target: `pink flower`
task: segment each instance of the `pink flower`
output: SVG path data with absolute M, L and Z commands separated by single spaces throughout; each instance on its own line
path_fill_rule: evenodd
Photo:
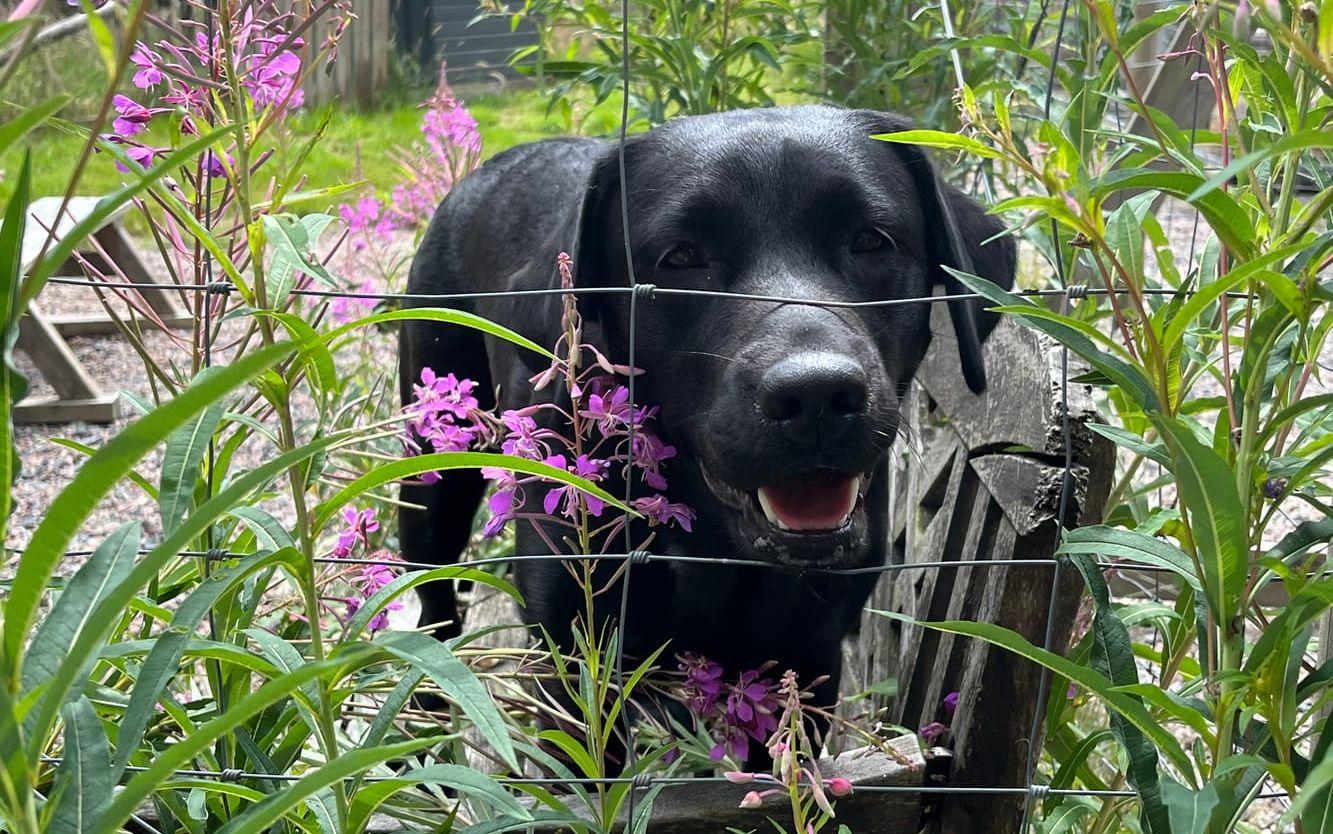
M 734 784 L 746 784 L 754 781 L 756 777 L 754 773 L 738 771 L 726 771 L 723 775 L 726 780 Z
M 842 777 L 836 777 L 828 779 L 826 783 L 829 793 L 836 797 L 844 797 L 850 795 L 853 791 L 853 785 L 849 779 Z
M 136 44 L 134 49 L 129 59 L 138 69 L 132 79 L 133 85 L 142 90 L 147 90 L 157 86 L 163 81 L 165 76 L 160 68 L 161 57 L 140 42 Z
M 117 94 L 113 98 L 113 105 L 118 115 L 113 124 L 114 133 L 121 138 L 127 138 L 138 134 L 145 130 L 156 112 L 163 111 L 150 109 L 123 95 Z
M 488 538 L 498 535 L 510 521 L 517 517 L 517 513 L 523 506 L 517 489 L 501 489 L 493 494 L 488 501 L 488 508 L 491 513 L 491 517 L 483 527 L 483 535 Z
M 924 741 L 928 742 L 933 742 L 948 732 L 948 727 L 940 722 L 932 722 L 919 729 L 919 734 Z
M 947 694 L 942 700 L 943 707 L 947 715 L 953 716 L 956 710 L 959 701 L 960 693 L 955 691 Z
M 337 558 L 347 558 L 351 553 L 354 546 L 359 542 L 369 547 L 369 534 L 378 530 L 380 526 L 373 508 L 369 508 L 359 511 L 354 508 L 348 507 L 343 510 L 343 519 L 347 526 L 339 535 L 333 554 Z
M 763 798 L 761 793 L 757 791 L 751 791 L 746 793 L 739 805 L 740 808 L 753 809 L 761 807 Z
M 692 532 L 692 522 L 696 516 L 695 512 L 684 503 L 670 503 L 665 496 L 659 494 L 652 496 L 636 499 L 631 502 L 632 506 L 647 517 L 650 527 L 660 524 L 668 524 L 673 522 L 688 532 Z

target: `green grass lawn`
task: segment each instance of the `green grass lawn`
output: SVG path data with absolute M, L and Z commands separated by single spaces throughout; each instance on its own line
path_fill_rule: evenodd
M 328 130 L 304 167 L 311 189 L 366 179 L 375 190 L 386 194 L 402 177 L 391 150 L 408 147 L 419 137 L 420 109 L 410 103 L 369 111 L 360 111 L 333 106 L 295 114 L 274 137 L 274 142 L 295 150 L 315 131 L 326 115 L 330 116 Z M 481 92 L 464 100 L 479 123 L 486 157 L 518 144 L 569 132 L 569 127 L 557 115 L 547 116 L 545 102 L 534 88 L 514 88 L 501 92 Z M 40 196 L 63 193 L 70 172 L 82 148 L 82 140 L 50 128 L 29 137 L 28 146 L 32 151 L 34 194 Z M 111 191 L 125 179 L 106 156 L 97 156 L 88 164 L 78 191 L 93 194 Z M 617 98 L 589 111 L 581 124 L 582 132 L 595 134 L 611 132 L 618 123 L 619 107 Z M 0 200 L 8 199 L 24 150 L 15 146 L 0 158 Z

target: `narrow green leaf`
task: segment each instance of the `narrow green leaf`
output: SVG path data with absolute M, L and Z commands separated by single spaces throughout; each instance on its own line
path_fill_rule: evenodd
M 37 104 L 25 108 L 13 119 L 0 126 L 0 154 L 4 153 L 14 143 L 21 139 L 56 113 L 68 103 L 72 97 L 68 95 L 59 95 L 47 99 Z
M 1189 196 L 1203 183 L 1202 177 L 1188 172 L 1175 172 L 1146 169 L 1111 171 L 1097 181 L 1094 190 L 1097 195 L 1104 196 L 1123 190 L 1144 188 L 1157 190 L 1187 200 L 1199 210 L 1225 246 L 1243 261 L 1254 257 L 1254 236 L 1253 225 L 1244 209 L 1224 191 L 1212 191 L 1195 200 L 1189 200 Z
M 345 652 L 337 658 L 307 664 L 291 674 L 266 682 L 255 691 L 231 704 L 226 712 L 196 728 L 159 752 L 144 769 L 126 784 L 99 816 L 94 826 L 85 830 L 89 834 L 116 834 L 128 818 L 163 782 L 211 745 L 217 739 L 239 727 L 263 710 L 285 698 L 301 686 L 324 675 L 338 676 L 343 670 L 376 651 Z
M 24 307 L 20 297 L 23 240 L 31 186 L 31 153 L 25 150 L 13 193 L 5 208 L 4 220 L 0 227 L 0 309 L 0 381 L 0 449 L 0 541 L 8 541 L 8 527 L 13 508 L 12 488 L 21 471 L 21 460 L 15 443 L 12 406 L 21 400 L 27 392 L 27 381 L 14 362 L 14 350 Z M 3 647 L 0 645 L 0 658 L 4 658 Z
M 1239 614 L 1239 606 L 1248 578 L 1248 537 L 1244 526 L 1246 515 L 1235 485 L 1235 474 L 1225 460 L 1210 448 L 1199 442 L 1189 428 L 1176 419 L 1160 415 L 1153 415 L 1154 422 L 1172 454 L 1172 468 L 1184 507 L 1188 507 L 1206 597 L 1218 622 L 1226 624 Z
M 413 786 L 427 784 L 440 786 L 454 791 L 471 801 L 484 803 L 498 813 L 520 820 L 529 821 L 533 819 L 532 813 L 518 802 L 504 787 L 485 774 L 467 766 L 448 764 L 435 764 L 406 771 L 397 778 L 377 782 L 360 789 L 351 800 L 348 828 L 352 831 L 361 831 L 376 809 L 394 794 Z
M 159 493 L 159 509 L 163 533 L 169 533 L 176 528 L 192 503 L 202 460 L 224 414 L 226 403 L 220 400 L 213 403 L 170 435 L 167 441 L 162 463 Z M 209 368 L 201 372 L 200 377 L 214 373 L 217 369 Z
M 1032 644 L 1016 632 L 995 624 L 965 621 L 946 621 L 932 622 L 920 621 L 893 612 L 872 609 L 872 613 L 938 631 L 979 638 L 1038 664 L 1078 684 L 1104 701 L 1108 707 L 1123 715 L 1134 726 L 1150 739 L 1172 762 L 1183 773 L 1193 772 L 1193 765 L 1176 739 L 1156 722 L 1149 712 L 1135 699 L 1115 691 L 1115 685 L 1103 675 L 1096 671 Z
M 520 771 L 505 721 L 488 692 L 472 671 L 441 642 L 426 634 L 415 632 L 390 632 L 379 635 L 373 643 L 409 663 L 414 669 L 425 673 L 442 691 L 474 724 L 493 749 L 514 772 Z
M 1037 307 L 1031 301 L 1011 293 L 983 278 L 944 267 L 947 271 L 974 292 L 1007 309 L 1025 326 L 1046 334 L 1067 347 L 1112 380 L 1146 412 L 1153 413 L 1161 410 L 1160 402 L 1151 383 L 1138 369 L 1119 359 L 1106 353 L 1074 325 L 1059 322 L 1047 315 L 1048 311 L 1037 312 Z M 1031 307 L 1031 313 L 1017 312 Z
M 1095 603 L 1091 660 L 1093 668 L 1112 682 L 1120 692 L 1138 684 L 1138 671 L 1128 630 L 1118 617 L 1112 605 L 1105 579 L 1093 557 L 1076 553 L 1070 559 L 1082 576 Z M 1127 753 L 1128 765 L 1126 773 L 1129 782 L 1139 795 L 1140 820 L 1145 830 L 1153 834 L 1171 834 L 1169 814 L 1162 800 L 1157 751 L 1147 737 L 1124 716 L 1113 711 L 1111 715 L 1111 728 Z M 1127 695 L 1138 703 L 1137 696 Z
M 266 567 L 284 562 L 293 562 L 300 556 L 295 550 L 283 550 L 270 553 L 258 553 L 217 570 L 195 588 L 177 609 L 169 626 L 156 636 L 153 647 L 140 667 L 129 701 L 121 718 L 114 763 L 118 777 L 138 748 L 160 699 L 169 684 L 177 676 L 182 655 L 194 636 L 196 629 L 221 596 L 254 573 Z
M 344 628 L 341 640 L 345 642 L 356 639 L 376 614 L 398 596 L 425 583 L 440 581 L 466 581 L 486 585 L 501 591 L 522 605 L 522 598 L 517 588 L 501 577 L 464 565 L 452 565 L 430 570 L 416 571 L 399 576 L 379 589 L 359 606 L 356 612 L 348 621 Z
M 3 639 L 4 657 L 11 658 L 16 668 L 20 650 L 32 628 L 39 602 L 67 545 L 95 506 L 138 460 L 187 420 L 218 399 L 291 353 L 293 346 L 287 342 L 254 351 L 207 378 L 197 380 L 174 398 L 128 426 L 108 442 L 82 466 L 70 483 L 53 501 L 21 556 L 6 608 Z
M 1316 148 L 1333 148 L 1333 134 L 1323 128 L 1314 128 L 1300 132 L 1286 135 L 1266 147 L 1255 150 L 1235 159 L 1185 197 L 1187 202 L 1194 203 L 1224 186 L 1239 173 L 1275 157 L 1289 153 Z
M 26 694 L 52 677 L 71 646 L 86 625 L 96 607 L 111 589 L 118 585 L 132 569 L 141 541 L 141 525 L 137 522 L 129 522 L 119 528 L 103 541 L 69 582 L 46 617 L 41 623 L 28 647 L 23 666 L 21 692 Z M 92 661 L 90 657 L 84 668 L 89 671 Z M 86 670 L 79 677 L 88 677 Z
M 974 138 L 958 134 L 934 130 L 919 129 L 902 131 L 892 133 L 872 135 L 873 139 L 892 143 L 909 144 L 964 152 L 980 158 L 997 159 L 1002 157 L 1002 153 Z
M 321 280 L 330 288 L 337 287 L 337 282 L 322 264 L 314 251 L 324 230 L 335 218 L 326 214 L 312 214 L 299 218 L 289 214 L 275 215 L 263 215 L 265 238 L 274 251 L 268 273 L 267 301 L 272 308 L 280 309 L 291 292 L 296 272 L 303 272 Z
M 1080 554 L 1094 557 L 1102 555 L 1149 565 L 1167 568 L 1180 577 L 1196 590 L 1203 590 L 1191 559 L 1177 547 L 1161 539 L 1145 535 L 1136 531 L 1099 525 L 1091 525 L 1065 531 L 1057 554 Z
M 551 359 L 557 358 L 548 349 L 511 330 L 477 315 L 459 310 L 440 308 L 417 307 L 376 313 L 355 320 L 330 331 L 322 337 L 327 345 L 356 329 L 397 321 L 428 321 L 453 324 L 471 328 L 527 349 Z
M 314 525 L 317 529 L 322 528 L 347 503 L 378 487 L 427 472 L 490 467 L 537 476 L 576 488 L 598 498 L 613 508 L 639 515 L 621 501 L 589 481 L 547 464 L 504 454 L 471 452 L 446 452 L 414 456 L 380 465 L 348 484 L 316 508 Z
M 49 834 L 83 834 L 92 823 L 99 809 L 110 802 L 115 782 L 110 766 L 110 749 L 106 733 L 100 719 L 88 698 L 79 698 L 64 706 L 62 713 L 65 727 L 62 760 L 56 774 L 56 787 L 59 797 L 45 830 Z

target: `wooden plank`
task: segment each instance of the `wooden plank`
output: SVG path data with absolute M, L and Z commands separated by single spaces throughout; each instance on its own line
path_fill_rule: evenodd
M 104 424 L 114 422 L 119 416 L 119 395 L 111 394 L 92 399 L 64 399 L 53 395 L 29 397 L 14 406 L 13 411 L 14 422 L 21 424 L 64 423 L 80 421 Z
M 97 400 L 102 398 L 102 392 L 96 383 L 87 373 L 68 346 L 34 303 L 30 305 L 27 314 L 21 319 L 17 345 L 30 359 L 61 398 L 75 400 Z
M 105 314 L 53 314 L 47 316 L 47 321 L 63 337 L 119 335 L 121 331 L 116 322 Z M 184 313 L 164 318 L 164 323 L 170 329 L 183 329 L 192 327 L 195 321 L 194 316 Z
M 57 217 L 62 197 L 42 197 L 32 202 L 28 210 L 20 262 L 20 272 L 25 274 L 34 266 L 39 253 L 43 250 L 50 231 L 54 228 L 57 239 L 67 235 L 76 225 L 91 214 L 101 198 L 94 196 L 73 196 L 57 224 Z M 120 219 L 129 208 L 123 205 L 99 226 L 98 230 Z
M 95 236 L 110 262 L 114 264 L 130 283 L 154 283 L 156 277 L 150 270 L 129 238 L 120 222 L 113 222 L 100 229 Z M 187 315 L 177 291 L 160 288 L 143 288 L 138 291 L 153 310 L 164 319 L 178 319 Z

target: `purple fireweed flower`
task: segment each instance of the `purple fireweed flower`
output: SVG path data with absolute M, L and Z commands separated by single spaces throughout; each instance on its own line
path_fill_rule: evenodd
M 489 498 L 487 503 L 491 516 L 483 528 L 483 536 L 491 538 L 501 533 L 510 520 L 514 520 L 523 503 L 517 488 L 499 489 Z
M 651 496 L 635 499 L 631 502 L 632 506 L 646 516 L 650 527 L 660 524 L 669 524 L 673 522 L 688 532 L 692 532 L 692 522 L 697 514 L 689 507 L 682 503 L 670 503 L 664 495 L 659 494 Z
M 159 109 L 151 109 L 123 95 L 117 94 L 113 97 L 113 105 L 118 116 L 113 122 L 113 130 L 116 136 L 123 138 L 128 138 L 138 134 L 145 130 L 155 114 L 163 111 Z
M 267 40 L 259 42 L 259 54 L 250 56 L 251 69 L 241 83 L 246 88 L 255 104 L 262 108 L 281 105 L 288 109 L 298 109 L 304 102 L 303 90 L 294 87 L 301 68 L 300 56 L 291 49 L 299 49 L 303 42 L 298 38 L 293 40 L 289 48 L 278 50 L 279 41 Z
M 754 741 L 765 742 L 777 727 L 776 712 L 781 708 L 775 685 L 771 679 L 762 676 L 758 670 L 749 670 L 741 673 L 737 683 L 729 687 L 726 704 L 726 716 L 729 722 L 740 728 Z
M 610 465 L 608 461 L 591 458 L 586 455 L 580 455 L 572 465 L 567 465 L 565 456 L 557 454 L 548 457 L 544 462 L 553 467 L 566 470 L 591 482 L 601 481 L 609 470 Z M 571 519 L 577 519 L 579 504 L 580 490 L 572 486 L 564 485 L 549 490 L 544 498 L 543 507 L 547 515 L 561 514 Z M 601 499 L 591 495 L 584 495 L 583 499 L 588 512 L 594 516 L 600 516 L 606 505 Z
M 350 507 L 343 509 L 343 517 L 346 527 L 340 532 L 333 553 L 336 558 L 347 558 L 357 543 L 369 546 L 369 534 L 378 530 L 380 525 L 375 516 L 375 511 L 372 507 L 361 510 Z
M 928 743 L 933 742 L 948 732 L 948 727 L 940 722 L 932 722 L 920 728 L 919 733 L 920 737 Z
M 660 463 L 676 456 L 677 452 L 674 446 L 667 445 L 649 431 L 636 431 L 633 440 L 633 449 L 634 465 L 640 469 L 644 482 L 652 489 L 660 491 L 667 489 L 667 482 L 660 472 Z
M 684 691 L 687 707 L 699 718 L 711 713 L 720 701 L 723 688 L 723 669 L 719 664 L 691 652 L 678 656 L 679 666 L 686 676 Z
M 136 143 L 125 142 L 123 145 L 125 153 L 130 159 L 142 168 L 146 169 L 152 166 L 156 156 L 166 154 L 169 149 L 152 147 Z M 118 160 L 115 164 L 116 169 L 124 173 L 131 173 L 130 168 Z
M 396 223 L 381 201 L 372 196 L 364 196 L 354 204 L 342 204 L 339 209 L 339 214 L 352 236 L 354 250 L 366 249 L 373 241 L 386 242 L 391 236 Z
M 230 154 L 226 154 L 226 163 L 214 151 L 210 150 L 205 152 L 203 160 L 204 169 L 210 178 L 221 178 L 226 176 L 228 169 L 234 166 L 234 159 Z
M 377 299 L 339 296 L 330 300 L 329 305 L 329 314 L 332 322 L 339 325 L 347 323 L 374 309 L 377 303 Z M 377 288 L 374 279 L 367 278 L 355 287 L 355 292 L 368 294 L 376 292 Z
M 1281 497 L 1287 487 L 1288 483 L 1287 479 L 1277 478 L 1268 478 L 1263 485 L 1263 493 L 1265 497 L 1271 500 L 1275 500 Z
M 627 424 L 631 414 L 631 408 L 629 402 L 629 392 L 627 387 L 618 385 L 605 393 L 591 393 L 587 399 L 587 407 L 582 414 L 595 421 L 603 436 L 611 436 Z
M 135 44 L 135 48 L 128 60 L 138 68 L 131 81 L 138 89 L 145 90 L 151 89 L 162 83 L 165 77 L 160 67 L 161 61 L 161 56 L 154 52 L 141 42 Z
M 501 413 L 501 422 L 509 432 L 502 442 L 502 451 L 507 454 L 534 460 L 542 460 L 550 455 L 549 448 L 543 441 L 543 437 L 550 433 L 540 429 L 533 418 L 518 411 L 508 410 Z
M 478 124 L 470 112 L 455 101 L 428 109 L 423 117 L 422 124 L 422 133 L 428 140 L 438 143 L 442 146 L 454 146 L 473 151 L 479 151 L 481 147 L 481 138 L 478 131 Z
M 957 708 L 960 696 L 960 693 L 955 691 L 947 694 L 942 700 L 943 707 L 947 715 L 953 716 Z

